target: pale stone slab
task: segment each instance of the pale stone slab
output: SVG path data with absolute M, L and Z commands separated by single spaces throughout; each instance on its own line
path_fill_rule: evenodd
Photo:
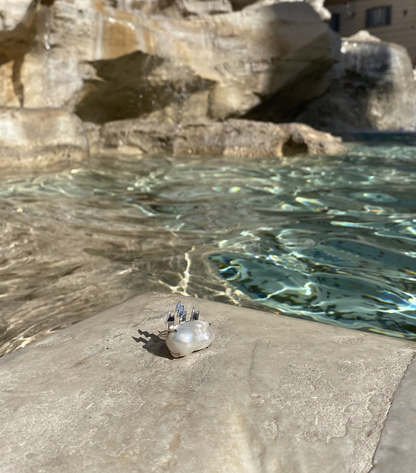
M 416 470 L 416 363 L 412 362 L 405 374 L 394 397 L 393 403 L 388 415 L 386 423 L 374 459 L 374 466 L 370 473 L 410 473 Z
M 168 295 L 151 294 L 138 297 L 1 359 L 0 364 L 0 472 L 125 472 L 216 473 L 318 473 L 368 472 L 393 395 L 415 352 L 414 343 L 207 301 Z M 166 310 L 174 308 L 179 298 L 189 311 L 194 304 L 201 313 L 201 319 L 211 322 L 217 337 L 210 348 L 181 359 L 172 359 L 164 344 L 155 334 L 163 329 Z

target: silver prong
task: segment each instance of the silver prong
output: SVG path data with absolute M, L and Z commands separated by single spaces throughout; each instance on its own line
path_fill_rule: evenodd
M 186 316 L 187 314 L 183 305 L 182 306 L 180 301 L 179 301 L 176 308 L 179 323 L 183 323 L 186 322 Z
M 192 310 L 190 321 L 191 320 L 198 320 L 199 318 L 199 311 L 196 311 L 194 307 Z
M 167 315 L 167 325 L 169 329 L 170 327 L 170 326 L 174 325 L 175 321 L 174 315 L 173 315 L 170 310 Z

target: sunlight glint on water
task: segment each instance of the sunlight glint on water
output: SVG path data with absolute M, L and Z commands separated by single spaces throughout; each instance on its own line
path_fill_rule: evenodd
M 2 304 L 0 332 L 0 354 L 4 354 L 72 324 L 131 297 L 151 290 L 175 292 L 380 333 L 416 339 L 416 147 L 385 143 L 381 146 L 373 142 L 366 145 L 352 144 L 348 155 L 341 157 L 307 157 L 286 159 L 196 158 L 140 157 L 116 158 L 93 162 L 86 168 L 29 178 L 15 177 L 0 181 L 1 244 L 0 249 L 0 300 Z

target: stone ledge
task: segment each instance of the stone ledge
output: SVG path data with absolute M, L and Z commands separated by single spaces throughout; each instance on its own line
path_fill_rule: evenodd
M 31 169 L 55 165 L 65 165 L 70 166 L 88 159 L 89 155 L 89 146 L 83 124 L 79 118 L 73 114 L 63 110 L 50 108 L 40 109 L 6 108 L 0 108 L 0 170 L 21 169 Z
M 299 473 L 368 472 L 394 393 L 415 352 L 415 345 L 410 342 L 222 304 L 175 295 L 147 294 L 131 300 L 0 359 L 0 471 L 11 472 L 70 472 L 91 471 L 156 472 Z M 172 359 L 164 344 L 155 334 L 163 329 L 166 310 L 174 308 L 179 299 L 190 309 L 195 305 L 204 319 L 212 323 L 217 337 L 210 348 L 181 359 Z
M 337 155 L 346 153 L 346 149 L 342 144 L 342 139 L 314 129 L 302 123 L 292 123 L 278 124 L 248 120 L 229 120 L 222 122 L 211 122 L 175 125 L 171 124 L 154 122 L 141 119 L 132 119 L 109 122 L 101 126 L 90 123 L 85 124 L 86 130 L 89 140 L 91 153 L 100 155 L 169 153 L 175 156 L 187 155 L 216 156 L 238 156 L 252 158 L 280 157 L 307 154 L 326 154 Z

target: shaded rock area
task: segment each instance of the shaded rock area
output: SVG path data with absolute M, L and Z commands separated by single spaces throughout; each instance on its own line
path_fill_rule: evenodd
M 168 7 L 152 11 L 155 13 L 161 13 L 171 17 L 177 16 L 182 17 L 211 15 L 229 13 L 233 11 L 233 6 L 229 0 L 178 0 L 171 3 Z
M 257 122 L 246 120 L 229 120 L 225 122 L 174 125 L 170 124 L 163 124 L 136 119 L 111 122 L 99 127 L 87 123 L 87 131 L 90 142 L 91 152 L 95 154 L 112 154 L 116 153 L 137 154 L 167 153 L 175 155 L 193 154 L 198 155 L 214 155 L 251 157 L 255 158 L 268 157 L 290 156 L 300 154 L 341 154 L 345 152 L 345 148 L 341 143 L 341 139 L 324 132 L 320 132 L 306 125 L 294 123 L 288 124 L 277 124 Z
M 243 120 L 230 120 L 226 122 L 204 125 L 192 125 L 182 126 L 176 136 L 173 150 L 174 154 L 182 154 L 191 153 L 203 155 L 215 155 L 251 157 L 290 156 L 301 154 L 343 154 L 346 150 L 341 144 L 341 139 L 326 133 L 319 132 L 306 125 L 294 123 L 277 125 L 270 123 L 261 123 Z
M 294 2 L 299 3 L 299 0 L 253 0 L 231 0 L 234 9 L 237 10 L 241 9 L 241 7 L 246 6 L 249 8 L 257 8 L 262 6 L 285 2 Z M 300 0 L 308 4 L 317 12 L 321 19 L 325 20 L 329 20 L 331 17 L 331 12 L 324 7 L 325 0 Z
M 416 130 L 416 86 L 413 75 L 413 67 L 409 56 L 405 48 L 396 44 L 383 42 L 365 32 L 360 32 L 350 38 L 345 38 L 341 45 L 342 61 L 334 67 L 332 72 L 333 76 L 331 86 L 323 96 L 311 101 L 306 108 L 296 119 L 309 124 L 319 129 L 328 131 L 333 133 L 378 130 Z
M 5 357 L 0 360 L 0 469 L 11 473 L 71 471 L 180 472 L 274 473 L 305 472 L 311 473 L 368 472 L 396 389 L 415 353 L 414 343 L 389 338 L 203 300 L 180 297 L 188 312 L 194 305 L 201 313 L 201 319 L 211 322 L 216 338 L 209 348 L 181 359 L 173 360 L 157 333 L 165 328 L 165 313 L 176 306 L 179 296 L 148 294 L 131 300 Z
M 293 106 L 322 94 L 327 88 L 325 73 L 337 59 L 340 42 L 310 5 L 304 2 L 263 4 L 224 14 L 206 15 L 183 14 L 188 18 L 146 14 L 141 9 L 142 3 L 133 1 L 51 0 L 34 1 L 18 0 L 19 8 L 9 10 L 5 2 L 0 4 L 6 30 L 0 31 L 1 80 L 0 106 L 22 106 L 26 108 L 54 107 L 74 111 L 84 120 L 93 120 L 98 123 L 122 118 L 143 117 L 156 114 L 158 120 L 174 122 L 192 122 L 197 119 L 222 119 L 241 116 L 280 91 L 296 83 L 297 91 Z M 184 9 L 199 8 L 197 2 L 182 2 Z M 230 7 L 216 6 L 211 2 L 212 10 L 219 14 Z M 182 114 L 181 107 L 193 112 Z
M 192 122 L 208 115 L 208 106 L 209 94 L 214 82 L 195 75 L 189 67 L 179 65 L 170 59 L 165 59 L 140 52 L 136 52 L 113 60 L 105 60 L 93 62 L 95 73 L 91 78 L 85 79 L 85 86 L 80 96 L 74 112 L 84 120 L 99 123 L 104 123 L 110 121 L 137 117 L 139 111 L 141 117 L 152 121 L 167 122 Z
M 101 126 L 91 123 L 86 123 L 85 127 L 89 142 L 91 154 L 100 155 L 119 153 L 120 154 L 150 154 L 173 153 L 174 138 L 178 129 L 178 125 L 166 123 L 151 122 L 147 120 L 132 119 L 110 122 Z
M 50 165 L 71 165 L 76 162 L 85 161 L 89 156 L 89 145 L 82 121 L 75 115 L 65 111 L 56 109 L 46 109 L 36 110 L 12 108 L 0 108 L 0 169 L 21 168 L 29 168 Z
M 182 17 L 212 15 L 227 13 L 234 11 L 239 11 L 253 4 L 273 4 L 291 1 L 304 2 L 312 6 L 322 19 L 326 20 L 330 18 L 331 14 L 324 6 L 324 0 L 226 0 L 107 0 L 107 3 L 114 7 L 124 11 L 141 12 L 149 14 L 160 14 L 171 17 Z

